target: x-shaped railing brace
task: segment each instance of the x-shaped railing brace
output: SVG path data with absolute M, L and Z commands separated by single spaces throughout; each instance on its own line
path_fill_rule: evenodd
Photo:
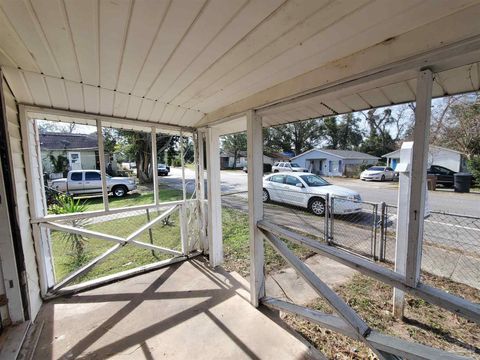
M 85 274 L 102 262 L 110 255 L 116 252 L 126 245 L 129 244 L 139 247 L 153 250 L 172 255 L 180 256 L 184 255 L 182 252 L 134 240 L 140 236 L 145 231 L 149 229 L 154 225 L 170 215 L 179 208 L 177 204 L 151 221 L 141 227 L 126 238 L 104 234 L 99 232 L 51 222 L 42 223 L 41 225 L 52 230 L 55 230 L 83 236 L 96 238 L 102 240 L 116 242 L 117 244 L 110 248 L 105 252 L 94 259 L 82 267 L 72 272 L 61 281 L 53 286 L 49 291 L 53 293 L 59 290 L 67 285 L 77 278 Z

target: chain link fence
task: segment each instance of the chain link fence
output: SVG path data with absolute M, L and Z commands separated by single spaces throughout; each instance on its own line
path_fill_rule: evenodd
M 379 204 L 342 198 L 332 197 L 330 200 L 330 213 L 327 219 L 330 223 L 329 227 L 329 243 L 353 252 L 360 255 L 375 259 L 378 259 L 378 241 L 381 225 L 381 214 L 379 211 Z

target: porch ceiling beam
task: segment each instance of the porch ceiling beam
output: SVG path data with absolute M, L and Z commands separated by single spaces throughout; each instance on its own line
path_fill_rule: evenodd
M 480 305 L 475 304 L 461 298 L 432 287 L 420 283 L 415 289 L 406 285 L 403 276 L 387 268 L 380 266 L 365 259 L 316 241 L 280 227 L 267 221 L 263 220 L 257 223 L 257 226 L 275 235 L 289 240 L 295 243 L 306 247 L 318 253 L 393 287 L 397 288 L 420 298 L 430 303 L 441 307 L 477 323 L 480 324 Z
M 380 43 L 363 51 L 318 68 L 236 102 L 209 113 L 196 124 L 197 127 L 210 125 L 226 118 L 234 118 L 251 109 L 256 109 L 260 115 L 279 106 L 344 89 L 349 87 L 356 86 L 385 77 L 407 72 L 414 74 L 425 67 L 429 67 L 435 72 L 442 71 L 469 64 L 478 60 L 478 53 L 480 49 L 480 35 L 475 35 L 466 39 L 458 40 L 442 47 L 430 50 L 416 49 L 418 45 L 415 39 L 421 34 L 408 33 L 395 38 L 395 42 L 403 42 L 407 46 L 411 47 L 410 53 L 418 53 L 406 58 L 388 63 L 382 63 L 382 59 L 391 59 L 391 48 Z M 366 64 L 371 64 L 371 68 L 368 69 Z
M 190 127 L 184 127 L 171 124 L 160 123 L 133 119 L 129 118 L 121 118 L 113 116 L 96 114 L 87 112 L 83 112 L 39 106 L 24 104 L 20 104 L 27 112 L 40 113 L 48 115 L 62 116 L 67 117 L 80 119 L 95 120 L 135 126 L 143 126 L 149 129 L 153 127 L 159 129 L 179 131 L 182 129 L 186 132 L 190 133 L 194 131 L 194 129 Z

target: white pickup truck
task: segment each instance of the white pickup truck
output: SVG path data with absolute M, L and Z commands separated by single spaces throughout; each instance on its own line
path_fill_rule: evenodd
M 53 180 L 51 187 L 59 192 L 63 192 L 75 195 L 81 194 L 100 193 L 102 192 L 102 183 L 100 170 L 73 170 L 68 172 L 67 178 Z M 112 177 L 107 175 L 107 186 L 108 192 L 110 192 L 116 197 L 124 197 L 128 192 L 136 189 L 135 179 L 123 177 Z

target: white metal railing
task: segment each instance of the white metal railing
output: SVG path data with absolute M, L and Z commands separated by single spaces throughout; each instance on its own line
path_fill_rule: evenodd
M 397 273 L 365 259 L 341 250 L 305 237 L 264 220 L 257 221 L 257 227 L 266 241 L 278 252 L 315 291 L 329 303 L 339 316 L 326 314 L 271 297 L 264 297 L 259 299 L 261 303 L 271 308 L 298 315 L 307 320 L 365 343 L 380 359 L 466 359 L 460 356 L 429 347 L 381 334 L 370 328 L 349 305 L 315 274 L 290 250 L 282 239 L 288 240 L 341 263 L 380 281 L 414 295 L 475 322 L 480 324 L 480 306 L 432 287 L 420 283 L 414 288 L 407 285 L 404 277 Z
M 50 286 L 46 295 L 48 297 L 57 295 L 70 284 L 93 269 L 112 255 L 126 246 L 131 246 L 150 250 L 169 255 L 178 260 L 186 259 L 194 251 L 198 244 L 198 226 L 195 219 L 198 215 L 198 201 L 194 199 L 162 203 L 107 210 L 57 215 L 50 215 L 31 221 L 41 228 L 102 240 L 116 244 L 78 269 L 73 271 L 61 280 Z M 147 217 L 147 223 L 137 228 L 127 236 L 117 236 L 75 225 L 75 221 L 105 217 L 112 215 L 119 215 L 127 221 L 129 217 L 138 216 L 138 212 L 145 210 Z M 153 244 L 152 233 L 152 227 L 170 216 L 178 212 L 179 219 L 181 251 Z M 42 240 L 47 248 L 51 248 L 50 244 L 51 238 L 49 231 L 44 231 Z M 143 242 L 137 239 L 149 230 L 151 243 Z M 165 210 L 154 218 L 150 219 L 151 210 L 159 211 L 161 209 Z M 157 265 L 170 263 L 169 260 L 161 261 Z M 72 225 L 64 223 L 72 220 Z

